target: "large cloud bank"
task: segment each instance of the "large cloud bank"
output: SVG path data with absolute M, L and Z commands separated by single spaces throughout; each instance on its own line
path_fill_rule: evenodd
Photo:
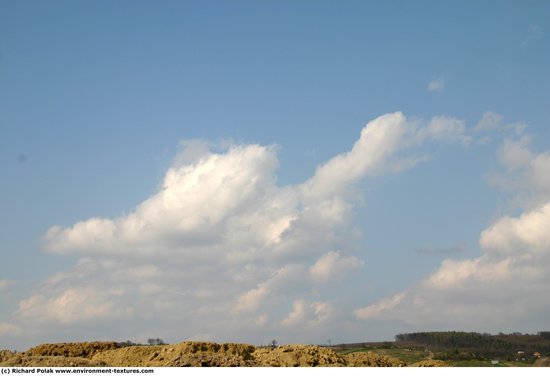
M 356 184 L 367 177 L 403 171 L 426 159 L 417 149 L 427 142 L 453 142 L 465 146 L 471 143 L 462 120 L 446 117 L 435 117 L 427 122 L 409 119 L 401 113 L 392 113 L 380 117 L 368 123 L 351 149 L 319 166 L 313 175 L 301 184 L 281 187 L 276 181 L 277 149 L 271 146 L 253 145 L 233 145 L 221 152 L 213 152 L 205 142 L 186 141 L 181 154 L 166 173 L 160 190 L 126 214 L 116 218 L 92 218 L 67 226 L 52 226 L 43 237 L 45 252 L 78 257 L 79 261 L 69 270 L 54 275 L 20 303 L 11 318 L 0 324 L 0 332 L 29 342 L 90 339 L 141 340 L 155 336 L 169 341 L 196 339 L 266 343 L 274 337 L 284 342 L 323 342 L 334 332 L 353 333 L 358 326 L 375 321 L 410 323 L 432 329 L 454 323 L 470 324 L 493 315 L 495 307 L 503 310 L 502 320 L 526 318 L 526 307 L 536 307 L 538 312 L 548 310 L 548 303 L 532 294 L 534 288 L 545 297 L 550 287 L 548 272 L 550 202 L 544 203 L 518 217 L 504 217 L 481 234 L 482 257 L 466 260 L 446 260 L 437 271 L 420 285 L 396 294 L 366 307 L 357 307 L 355 298 L 346 293 L 346 282 L 369 261 L 354 251 L 360 231 L 354 223 L 354 208 L 361 197 Z M 539 174 L 548 171 L 547 155 L 533 155 L 525 141 L 508 141 L 501 151 L 503 164 L 511 152 L 524 156 L 519 166 L 510 166 L 506 173 L 528 176 L 541 187 L 536 194 L 538 201 L 548 193 L 545 177 Z M 509 308 L 510 295 L 518 304 Z

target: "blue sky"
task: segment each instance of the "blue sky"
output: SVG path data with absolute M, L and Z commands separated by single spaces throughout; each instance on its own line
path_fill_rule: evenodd
M 550 288 L 550 240 L 543 230 L 550 224 L 550 126 L 549 2 L 333 1 L 116 1 L 4 1 L 0 2 L 0 181 L 0 345 L 22 349 L 40 342 L 98 339 L 133 340 L 161 337 L 170 342 L 188 339 L 266 343 L 275 337 L 281 342 L 337 342 L 390 339 L 399 332 L 419 330 L 536 331 L 549 328 L 550 304 L 535 298 Z

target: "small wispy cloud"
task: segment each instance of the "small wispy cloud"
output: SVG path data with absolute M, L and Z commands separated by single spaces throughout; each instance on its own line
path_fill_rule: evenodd
M 416 248 L 416 252 L 420 254 L 429 255 L 448 255 L 462 253 L 467 250 L 465 243 L 460 243 L 449 247 L 443 248 L 426 247 L 422 247 Z
M 445 80 L 442 78 L 436 78 L 438 79 L 434 79 L 428 83 L 427 89 L 430 91 L 437 92 L 441 92 L 444 90 L 445 86 Z
M 474 129 L 477 132 L 487 132 L 495 130 L 501 127 L 501 123 L 503 116 L 499 114 L 490 111 L 486 111 L 482 116 L 480 120 L 477 124 Z
M 532 24 L 534 25 L 530 25 L 527 31 L 527 35 L 525 39 L 523 40 L 522 45 L 526 45 L 532 42 L 541 38 L 542 38 L 543 32 L 541 27 L 537 24 Z
M 356 318 L 360 320 L 374 319 L 378 318 L 384 314 L 385 312 L 390 311 L 401 303 L 406 296 L 406 292 L 402 292 L 383 299 L 378 302 L 362 308 L 356 309 L 353 313 Z
M 474 128 L 474 132 L 484 132 L 503 131 L 514 132 L 517 136 L 522 135 L 527 127 L 527 124 L 524 122 L 518 122 L 506 124 L 502 124 L 503 116 L 501 115 L 490 111 L 486 111 L 482 116 L 478 123 Z
M 7 291 L 9 288 L 15 284 L 15 281 L 3 279 L 0 279 L 0 292 Z
M 4 322 L 0 322 L 0 336 L 16 336 L 21 334 L 22 332 L 21 328 L 18 326 L 10 323 Z

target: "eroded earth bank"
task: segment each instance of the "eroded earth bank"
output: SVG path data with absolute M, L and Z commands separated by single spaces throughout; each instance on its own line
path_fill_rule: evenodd
M 436 360 L 425 360 L 419 363 L 407 364 L 397 359 L 369 352 L 357 352 L 349 354 L 339 354 L 328 348 L 310 345 L 286 345 L 273 348 L 256 347 L 251 345 L 231 343 L 187 342 L 168 345 L 146 346 L 126 346 L 113 342 L 85 342 L 79 343 L 44 344 L 19 353 L 0 349 L 0 366 L 29 367 L 39 367 L 43 366 L 56 367 L 70 366 L 99 367 L 103 366 L 122 367 L 190 367 L 207 366 L 228 367 L 232 366 L 243 367 L 311 366 L 332 367 L 391 367 L 414 366 L 446 366 L 444 362 Z

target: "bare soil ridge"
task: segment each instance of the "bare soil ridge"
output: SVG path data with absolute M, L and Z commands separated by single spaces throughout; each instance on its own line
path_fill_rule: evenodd
M 138 366 L 143 367 L 199 367 L 203 366 L 226 367 L 352 367 L 404 367 L 405 363 L 397 359 L 370 352 L 357 352 L 349 354 L 339 354 L 328 348 L 310 345 L 286 345 L 273 348 L 256 347 L 249 344 L 197 342 L 184 342 L 176 344 L 148 346 L 123 346 L 114 342 L 84 342 L 77 343 L 43 344 L 21 353 L 17 353 L 5 350 L 0 350 L 0 366 L 38 367 L 42 366 L 99 367 L 103 366 L 124 367 Z M 412 366 L 445 366 L 442 362 L 437 364 L 415 364 Z

